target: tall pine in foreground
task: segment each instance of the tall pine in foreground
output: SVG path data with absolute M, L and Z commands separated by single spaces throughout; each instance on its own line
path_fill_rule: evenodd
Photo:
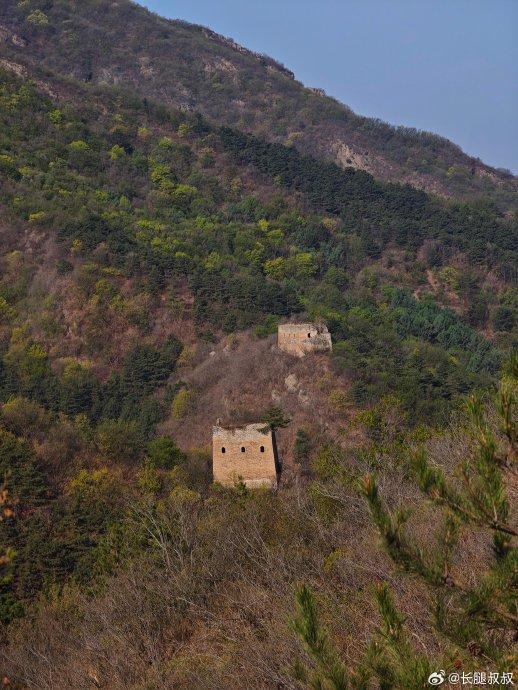
M 518 551 L 516 547 L 517 530 L 509 497 L 516 488 L 517 472 L 517 441 L 518 359 L 514 358 L 509 365 L 500 384 L 495 409 L 484 406 L 480 398 L 472 397 L 467 404 L 469 421 L 467 428 L 468 443 L 462 461 L 451 476 L 432 463 L 423 448 L 411 455 L 410 472 L 421 490 L 437 510 L 438 531 L 436 548 L 426 550 L 404 529 L 410 513 L 406 509 L 391 513 L 380 496 L 375 478 L 370 474 L 363 480 L 363 492 L 388 554 L 399 568 L 421 579 L 430 590 L 434 604 L 433 619 L 438 632 L 452 643 L 456 656 L 470 668 L 509 671 L 517 662 L 512 650 L 517 639 L 518 619 Z M 492 547 L 487 568 L 478 574 L 476 582 L 463 577 L 453 562 L 462 563 L 463 531 L 474 531 L 477 536 L 491 535 Z
M 439 634 L 449 641 L 451 646 L 450 661 L 432 659 L 416 651 L 405 629 L 405 619 L 398 610 L 387 583 L 380 584 L 374 592 L 381 620 L 362 662 L 356 670 L 348 668 L 320 621 L 314 594 L 305 584 L 297 592 L 297 614 L 292 624 L 305 648 L 305 660 L 299 660 L 293 665 L 292 674 L 302 687 L 318 690 L 340 690 L 369 687 L 374 683 L 384 690 L 417 690 L 428 687 L 429 674 L 440 667 L 507 672 L 515 667 L 517 660 L 512 651 L 518 638 L 518 551 L 516 547 L 517 530 L 513 518 L 509 496 L 516 489 L 518 436 L 517 414 L 518 392 L 518 357 L 510 361 L 500 385 L 495 406 L 485 406 L 479 397 L 471 397 L 467 403 L 466 446 L 463 460 L 450 476 L 430 461 L 423 447 L 412 453 L 409 466 L 410 474 L 437 513 L 436 547 L 426 549 L 413 538 L 405 526 L 412 512 L 404 508 L 392 513 L 386 507 L 373 474 L 363 478 L 362 491 L 388 554 L 399 569 L 421 580 L 430 591 L 433 608 L 430 616 Z M 490 535 L 489 561 L 485 570 L 466 585 L 457 565 L 463 562 L 463 530 L 472 530 L 478 538 Z
M 297 614 L 292 623 L 293 628 L 302 642 L 306 655 L 306 661 L 299 659 L 292 665 L 292 675 L 302 687 L 314 690 L 368 690 L 377 681 L 381 689 L 420 690 L 426 686 L 432 667 L 427 657 L 415 651 L 405 630 L 405 619 L 397 609 L 389 587 L 383 582 L 377 587 L 375 595 L 380 617 L 380 622 L 363 660 L 353 670 L 347 667 L 320 621 L 314 594 L 308 586 L 302 585 L 296 593 Z
M 302 641 L 306 654 L 306 660 L 296 660 L 292 668 L 292 676 L 299 682 L 302 687 L 314 690 L 346 690 L 351 687 L 357 690 L 364 690 L 367 686 L 369 675 L 364 669 L 360 669 L 358 673 L 349 673 L 319 619 L 315 598 L 311 589 L 306 585 L 302 585 L 296 593 L 297 609 L 297 614 L 292 623 L 293 628 Z

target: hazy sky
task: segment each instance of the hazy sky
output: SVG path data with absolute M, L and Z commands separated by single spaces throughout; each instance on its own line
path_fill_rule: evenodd
M 518 174 L 518 0 L 138 0 L 163 16 L 183 19 L 208 26 L 253 50 L 264 52 L 286 64 L 305 85 L 321 87 L 360 114 L 377 117 L 394 124 L 403 124 L 439 133 L 459 144 L 464 150 L 497 167 L 506 167 Z

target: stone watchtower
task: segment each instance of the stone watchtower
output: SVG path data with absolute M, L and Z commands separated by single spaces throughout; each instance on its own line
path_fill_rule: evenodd
M 249 488 L 262 487 L 275 488 L 277 484 L 277 464 L 275 444 L 272 432 L 265 428 L 264 422 L 234 427 L 225 427 L 218 425 L 213 427 L 213 471 L 214 481 L 218 482 L 225 486 L 234 486 L 237 481 L 242 480 Z
M 279 324 L 278 331 L 278 345 L 279 349 L 299 357 L 302 357 L 312 352 L 324 352 L 332 350 L 332 345 L 331 336 L 326 326 L 321 324 L 307 323 L 293 324 L 295 323 Z

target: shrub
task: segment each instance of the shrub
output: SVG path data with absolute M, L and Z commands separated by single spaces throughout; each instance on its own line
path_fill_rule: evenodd
M 73 266 L 68 260 L 62 259 L 57 262 L 56 268 L 59 275 L 64 275 L 68 274 L 73 271 Z
M 60 409 L 64 412 L 72 415 L 91 411 L 95 396 L 100 387 L 99 383 L 88 368 L 72 360 L 67 366 L 60 381 Z
M 154 439 L 148 443 L 147 452 L 149 459 L 154 467 L 161 469 L 169 470 L 184 460 L 184 455 L 172 437 L 168 436 L 163 436 Z
M 49 20 L 47 16 L 44 12 L 39 9 L 36 9 L 26 17 L 26 21 L 31 24 L 38 26 L 46 26 L 49 24 Z
M 171 411 L 174 418 L 177 419 L 182 419 L 192 410 L 194 402 L 194 393 L 185 388 L 179 391 L 173 399 Z
M 0 485 L 5 484 L 12 498 L 24 502 L 33 502 L 37 500 L 43 495 L 44 487 L 43 478 L 36 463 L 33 451 L 26 441 L 5 430 L 0 427 Z
M 10 321 L 14 316 L 16 312 L 8 303 L 4 297 L 0 295 L 0 323 Z
M 34 401 L 20 396 L 11 397 L 11 398 L 1 406 L 1 416 L 6 426 L 13 432 L 21 436 L 26 435 L 43 430 L 48 427 L 48 418 L 43 407 Z
M 182 350 L 178 358 L 177 362 L 177 366 L 180 367 L 189 365 L 193 360 L 196 355 L 196 350 L 195 346 L 185 346 Z
M 307 431 L 300 427 L 297 431 L 296 437 L 294 445 L 294 455 L 296 462 L 300 464 L 304 464 L 308 461 L 311 448 L 311 438 Z
M 131 461 L 137 458 L 142 449 L 142 440 L 139 431 L 138 424 L 134 421 L 118 420 L 106 420 L 100 423 L 96 430 L 96 444 L 101 454 L 106 457 L 119 461 Z
M 343 412 L 347 409 L 349 402 L 349 397 L 346 391 L 339 389 L 335 389 L 330 392 L 329 397 L 329 403 L 333 409 L 339 412 Z
M 125 156 L 125 152 L 124 148 L 117 144 L 111 148 L 109 154 L 110 159 L 112 162 L 116 162 Z
M 493 320 L 495 329 L 499 331 L 510 331 L 514 328 L 515 322 L 515 313 L 511 307 L 504 305 L 499 306 L 495 312 L 494 318 Z

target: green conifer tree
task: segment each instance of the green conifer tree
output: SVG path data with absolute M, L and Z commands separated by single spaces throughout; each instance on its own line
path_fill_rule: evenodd
M 511 519 L 508 490 L 516 475 L 518 366 L 515 359 L 507 369 L 500 386 L 496 408 L 500 422 L 497 429 L 480 398 L 471 397 L 466 408 L 470 421 L 467 430 L 472 440 L 472 450 L 468 449 L 456 472 L 461 481 L 446 476 L 442 469 L 432 464 L 422 448 L 411 456 L 410 469 L 420 489 L 442 513 L 442 526 L 438 531 L 436 549 L 426 552 L 410 536 L 405 527 L 410 512 L 404 510 L 390 513 L 380 496 L 375 478 L 371 474 L 363 479 L 363 492 L 388 554 L 400 568 L 421 578 L 433 592 L 435 623 L 438 631 L 456 645 L 458 651 L 508 666 L 518 623 L 518 551 L 516 547 L 517 530 Z M 452 555 L 463 547 L 458 532 L 464 527 L 493 534 L 493 552 L 490 564 L 475 584 L 467 583 L 459 576 L 452 573 Z

